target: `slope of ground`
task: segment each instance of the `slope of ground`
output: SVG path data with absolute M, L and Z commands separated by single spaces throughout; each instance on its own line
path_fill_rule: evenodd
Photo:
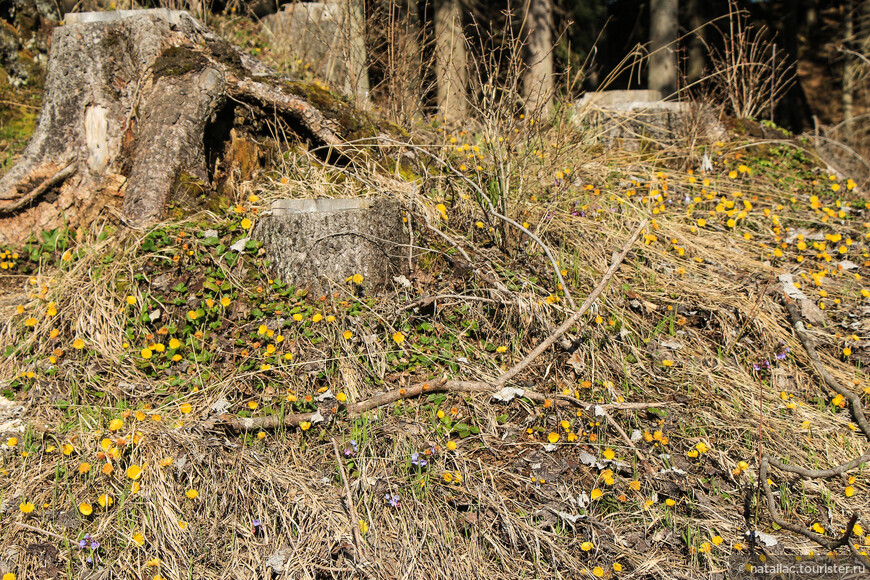
M 162 224 L 141 236 L 96 224 L 89 230 L 47 232 L 23 248 L 3 248 L 0 340 L 3 405 L 0 409 L 0 571 L 23 577 L 92 577 L 102 569 L 127 577 L 260 578 L 275 572 L 294 577 L 541 577 L 684 578 L 719 577 L 731 556 L 750 549 L 750 529 L 773 535 L 768 552 L 805 553 L 820 546 L 775 526 L 756 484 L 760 451 L 808 468 L 825 468 L 858 456 L 866 443 L 845 403 L 818 378 L 787 317 L 778 276 L 788 272 L 820 311 L 810 331 L 826 367 L 838 381 L 862 396 L 866 387 L 868 228 L 863 200 L 851 181 L 818 168 L 800 143 L 723 142 L 706 151 L 714 169 L 701 173 L 687 152 L 616 157 L 583 145 L 584 136 L 569 130 L 543 131 L 515 119 L 501 137 L 439 131 L 438 144 L 418 152 L 419 170 L 398 180 L 382 171 L 326 168 L 302 154 L 287 153 L 276 168 L 240 188 L 228 207 Z M 377 192 L 403 200 L 414 239 L 416 272 L 388 296 L 366 296 L 351 279 L 326 296 L 309 296 L 272 279 L 256 242 L 231 251 L 274 198 L 371 195 Z M 598 302 L 570 334 L 573 343 L 548 350 L 510 384 L 542 394 L 499 401 L 486 394 L 434 393 L 350 415 L 349 406 L 384 391 L 443 378 L 491 381 L 548 336 L 590 291 L 644 215 L 654 219 Z M 866 512 L 865 478 L 860 467 L 839 477 L 809 480 L 774 471 L 770 477 L 783 518 L 837 538 L 853 512 Z M 328 419 L 236 433 L 213 417 L 284 417 L 317 409 Z M 553 248 L 569 297 L 536 242 L 481 209 L 483 192 Z M 860 520 L 850 544 L 864 543 Z M 509 176 L 514 184 L 502 199 L 497 195 Z M 561 396 L 592 404 L 564 405 Z M 460 247 L 476 266 L 458 258 Z

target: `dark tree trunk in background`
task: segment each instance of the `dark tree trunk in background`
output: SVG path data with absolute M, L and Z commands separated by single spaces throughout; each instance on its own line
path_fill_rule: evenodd
M 676 42 L 678 35 L 678 0 L 650 0 L 650 53 L 648 71 L 648 88 L 661 91 L 665 98 L 677 92 L 678 71 L 676 52 Z
M 228 154 L 227 144 L 235 134 L 235 128 L 268 120 L 282 122 L 301 137 L 339 156 L 343 150 L 345 128 L 322 113 L 301 95 L 306 93 L 212 33 L 184 11 L 157 10 L 67 14 L 66 25 L 54 29 L 42 108 L 35 132 L 18 163 L 0 179 L 0 243 L 19 243 L 34 230 L 87 223 L 102 212 L 115 212 L 128 225 L 142 229 L 162 219 L 168 200 L 181 179 L 190 178 L 208 185 L 214 172 L 213 159 Z M 327 113 L 335 118 L 347 118 L 345 110 L 338 109 Z
M 688 0 L 686 10 L 689 14 L 688 21 L 688 31 L 690 35 L 687 42 L 687 47 L 685 75 L 687 84 L 692 85 L 703 78 L 706 65 L 707 49 L 704 42 L 706 35 L 704 24 L 706 23 L 704 6 L 705 0 Z
M 527 0 L 523 31 L 526 43 L 525 52 L 525 63 L 527 68 L 523 80 L 523 89 L 526 113 L 531 117 L 548 118 L 552 112 L 554 85 L 553 36 L 554 21 L 552 0 Z
M 434 0 L 435 49 L 438 113 L 441 118 L 451 122 L 466 118 L 467 105 L 466 96 L 467 72 L 467 53 L 462 23 L 462 12 L 458 0 Z

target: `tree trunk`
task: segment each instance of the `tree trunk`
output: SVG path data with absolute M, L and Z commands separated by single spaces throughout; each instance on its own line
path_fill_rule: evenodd
M 445 121 L 457 121 L 465 118 L 467 105 L 465 91 L 467 79 L 467 58 L 465 40 L 462 25 L 462 16 L 459 0 L 434 0 L 434 14 L 436 42 L 436 63 L 437 97 L 439 116 Z
M 857 75 L 856 58 L 847 50 L 844 54 L 844 62 L 842 76 L 843 131 L 841 132 L 844 141 L 849 144 L 854 144 L 854 128 L 853 124 L 854 114 L 854 80 Z M 854 5 L 852 0 L 847 0 L 844 4 L 844 35 L 843 42 L 847 49 L 855 49 L 854 21 Z
M 525 24 L 524 28 L 527 32 L 525 61 L 527 69 L 525 73 L 523 87 L 526 113 L 529 117 L 548 118 L 552 112 L 554 85 L 553 38 L 553 11 L 552 0 L 527 0 Z
M 343 28 L 346 32 L 346 36 L 348 71 L 348 82 L 345 88 L 347 94 L 354 95 L 356 107 L 368 108 L 369 104 L 370 86 L 366 61 L 365 26 L 365 5 L 364 0 L 346 0 L 346 8 L 345 12 L 346 24 Z
M 0 178 L 0 243 L 19 243 L 34 230 L 87 223 L 100 214 L 116 214 L 130 227 L 145 228 L 160 220 L 179 181 L 194 179 L 210 186 L 217 176 L 219 160 L 232 153 L 227 144 L 240 130 L 266 132 L 265 121 L 276 120 L 312 145 L 324 160 L 348 160 L 344 137 L 348 134 L 358 137 L 377 133 L 368 118 L 320 88 L 302 86 L 280 77 L 206 29 L 185 11 L 154 10 L 67 14 L 66 24 L 53 30 L 43 106 L 34 135 L 16 165 Z M 309 97 L 317 101 L 319 109 L 310 104 Z
M 689 22 L 689 30 L 691 34 L 688 40 L 688 49 L 686 71 L 686 83 L 691 86 L 703 78 L 706 66 L 707 50 L 705 39 L 706 35 L 705 26 L 706 20 L 703 0 L 689 0 L 686 12 L 690 13 Z
M 665 98 L 674 94 L 677 89 L 677 71 L 676 44 L 678 32 L 678 0 L 650 0 L 650 52 L 648 74 L 648 88 L 661 91 Z

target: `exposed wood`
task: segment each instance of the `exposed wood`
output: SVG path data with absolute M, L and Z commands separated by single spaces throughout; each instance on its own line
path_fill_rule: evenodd
M 74 14 L 53 31 L 43 107 L 34 133 L 19 162 L 0 179 L 0 243 L 20 243 L 35 230 L 86 224 L 100 214 L 121 215 L 127 226 L 145 229 L 164 217 L 173 192 L 181 179 L 191 178 L 208 186 L 217 173 L 213 163 L 230 158 L 228 147 L 237 130 L 266 132 L 267 122 L 283 122 L 301 140 L 307 141 L 322 159 L 348 161 L 345 137 L 374 136 L 374 126 L 363 113 L 321 88 L 309 88 L 282 77 L 218 37 L 184 11 L 157 9 Z M 309 99 L 316 95 L 317 106 Z

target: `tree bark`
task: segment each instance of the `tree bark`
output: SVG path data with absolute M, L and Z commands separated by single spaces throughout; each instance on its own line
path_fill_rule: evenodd
M 526 114 L 531 118 L 537 117 L 543 119 L 548 118 L 552 113 L 554 85 L 553 36 L 553 11 L 552 0 L 527 0 L 525 23 L 524 28 L 527 32 L 525 55 L 526 70 L 523 81 L 523 86 Z
M 844 62 L 842 76 L 843 140 L 849 144 L 854 144 L 854 128 L 853 124 L 854 114 L 854 80 L 857 75 L 855 57 L 849 51 L 843 52 Z M 843 42 L 847 49 L 855 49 L 854 4 L 852 0 L 847 0 L 844 4 L 844 35 Z
M 678 0 L 650 0 L 650 52 L 648 72 L 648 88 L 661 91 L 665 98 L 674 94 L 677 89 L 677 77 L 678 73 L 676 53 L 676 44 L 678 32 Z
M 365 115 L 321 88 L 304 86 L 280 77 L 209 31 L 184 11 L 156 10 L 69 14 L 65 25 L 53 30 L 43 106 L 35 132 L 18 163 L 0 178 L 0 243 L 21 243 L 33 230 L 90 223 L 97 215 L 115 215 L 132 228 L 145 228 L 162 219 L 168 202 L 180 179 L 192 178 L 213 185 L 220 159 L 228 156 L 228 143 L 237 129 L 267 134 L 266 121 L 277 121 L 314 147 L 324 160 L 349 160 L 345 137 L 373 136 L 377 131 Z
M 348 80 L 345 88 L 347 94 L 354 95 L 356 107 L 368 108 L 369 104 L 370 86 L 366 61 L 365 26 L 365 0 L 346 0 L 346 8 L 345 12 L 346 24 L 343 28 L 346 32 L 348 72 Z
M 458 121 L 466 118 L 467 104 L 465 91 L 467 79 L 467 56 L 459 0 L 434 0 L 434 18 L 436 41 L 436 63 L 437 97 L 439 116 L 446 121 Z

